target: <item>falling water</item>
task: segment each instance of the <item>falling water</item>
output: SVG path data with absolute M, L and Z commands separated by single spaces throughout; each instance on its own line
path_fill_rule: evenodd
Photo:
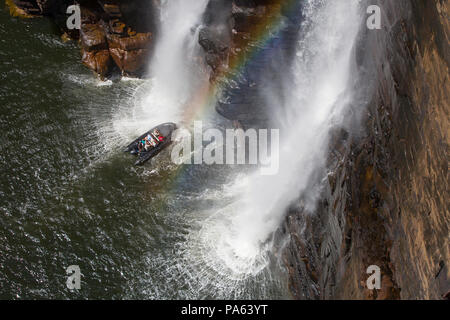
M 229 298 L 279 295 L 279 293 L 269 293 L 266 287 L 281 286 L 280 281 L 275 286 L 272 282 L 276 278 L 278 257 L 273 255 L 273 234 L 279 226 L 286 209 L 296 198 L 303 197 L 305 211 L 313 211 L 318 192 L 312 186 L 311 176 L 318 170 L 323 169 L 330 130 L 341 123 L 343 114 L 352 97 L 350 87 L 353 48 L 360 24 L 358 3 L 351 0 L 338 1 L 310 0 L 304 2 L 303 11 L 304 19 L 298 37 L 297 52 L 291 64 L 291 72 L 281 77 L 282 83 L 277 83 L 265 90 L 265 99 L 272 107 L 273 125 L 281 130 L 279 173 L 272 176 L 262 176 L 257 172 L 228 173 L 236 179 L 215 189 L 205 185 L 203 193 L 194 197 L 208 199 L 207 203 L 197 204 L 189 211 L 179 209 L 184 206 L 190 206 L 193 199 L 178 194 L 174 209 L 184 212 L 180 219 L 170 208 L 167 212 L 179 229 L 174 236 L 179 238 L 172 253 L 149 257 L 149 269 L 153 271 L 158 283 L 168 282 L 170 289 L 155 288 L 155 279 L 144 285 L 142 291 L 149 296 L 194 298 L 203 297 Z M 161 14 L 161 29 L 154 56 L 150 65 L 152 77 L 151 85 L 135 95 L 136 101 L 125 117 L 121 115 L 115 123 L 116 127 L 130 135 L 142 132 L 154 125 L 167 121 L 178 122 L 182 120 L 183 113 L 201 85 L 204 77 L 195 58 L 199 56 L 198 31 L 202 16 L 208 1 L 172 1 L 163 2 Z M 189 169 L 192 177 L 201 176 L 197 169 Z M 175 291 L 179 287 L 187 287 L 183 292 Z
M 266 98 L 273 107 L 272 111 L 275 121 L 281 132 L 280 151 L 280 168 L 278 174 L 271 176 L 262 176 L 257 172 L 238 179 L 235 186 L 236 200 L 227 206 L 223 206 L 203 225 L 201 241 L 209 252 L 204 255 L 215 255 L 210 259 L 217 269 L 226 270 L 235 277 L 242 278 L 259 273 L 269 262 L 269 253 L 272 247 L 271 235 L 276 231 L 288 206 L 301 196 L 304 200 L 304 211 L 313 211 L 319 192 L 312 187 L 312 176 L 317 170 L 324 169 L 329 133 L 332 128 L 342 123 L 344 111 L 353 97 L 350 88 L 353 47 L 357 36 L 361 20 L 358 2 L 351 0 L 335 1 L 307 0 L 304 7 L 305 20 L 301 28 L 297 53 L 292 66 L 293 82 L 289 76 L 282 85 L 283 106 L 276 97 L 280 95 L 275 88 L 273 92 L 267 91 Z
M 116 131 L 128 137 L 144 132 L 152 126 L 167 122 L 178 122 L 182 120 L 183 112 L 186 105 L 192 98 L 202 81 L 207 80 L 206 75 L 199 67 L 199 61 L 201 49 L 198 43 L 198 33 L 201 22 L 208 0 L 167 0 L 161 2 L 160 21 L 160 30 L 156 40 L 155 51 L 151 60 L 149 68 L 152 79 L 150 84 L 146 83 L 134 94 L 134 103 L 131 109 L 125 109 L 118 115 L 115 123 Z

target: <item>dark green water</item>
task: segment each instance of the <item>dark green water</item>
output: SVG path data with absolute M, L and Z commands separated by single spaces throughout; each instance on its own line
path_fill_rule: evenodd
M 0 217 L 0 298 L 126 299 L 215 298 L 288 298 L 282 278 L 277 275 L 278 267 L 268 268 L 252 276 L 236 277 L 229 274 L 208 250 L 210 240 L 202 238 L 208 232 L 206 223 L 212 214 L 211 208 L 224 206 L 234 200 L 224 191 L 232 173 L 228 168 L 194 166 L 180 169 L 170 162 L 168 154 L 161 154 L 157 161 L 140 168 L 131 167 L 133 159 L 119 151 L 139 130 L 117 130 L 118 114 L 126 113 L 135 102 L 136 91 L 147 89 L 146 81 L 121 81 L 107 85 L 100 85 L 80 62 L 79 48 L 73 43 L 62 43 L 52 24 L 46 19 L 21 20 L 10 17 L 3 5 L 0 11 L 0 132 L 1 136 Z M 79 264 L 83 276 L 81 291 L 66 289 L 66 267 Z

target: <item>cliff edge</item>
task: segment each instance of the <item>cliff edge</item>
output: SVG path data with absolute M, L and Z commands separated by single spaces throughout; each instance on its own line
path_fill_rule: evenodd
M 328 177 L 316 214 L 306 214 L 299 209 L 288 213 L 283 230 L 292 239 L 284 252 L 285 261 L 289 271 L 291 292 L 297 299 L 449 299 L 450 283 L 449 200 L 448 187 L 449 103 L 449 3 L 444 0 L 382 0 L 369 3 L 379 5 L 383 10 L 382 30 L 372 31 L 364 30 L 356 50 L 356 66 L 364 70 L 365 81 L 375 83 L 367 110 L 362 117 L 361 132 L 339 132 L 334 135 L 328 162 Z M 369 277 L 367 269 L 371 264 L 381 268 L 381 290 L 369 290 L 365 282 Z

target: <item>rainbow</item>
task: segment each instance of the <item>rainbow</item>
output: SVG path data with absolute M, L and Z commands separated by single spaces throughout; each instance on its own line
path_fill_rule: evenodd
M 199 120 L 210 110 L 210 107 L 215 105 L 218 91 L 225 80 L 232 80 L 240 74 L 253 60 L 258 58 L 263 49 L 272 44 L 279 39 L 279 36 L 284 27 L 283 20 L 283 16 L 288 16 L 291 14 L 296 14 L 300 10 L 301 0 L 273 0 L 270 4 L 266 5 L 267 11 L 261 19 L 260 23 L 256 24 L 249 30 L 250 38 L 246 46 L 239 51 L 235 51 L 229 54 L 227 68 L 220 70 L 212 81 L 205 80 L 200 88 L 186 105 L 182 123 L 187 126 L 191 125 L 194 121 Z M 168 185 L 166 190 L 176 191 L 176 186 L 180 183 L 186 171 L 186 166 L 180 165 L 174 172 L 172 177 L 166 180 Z

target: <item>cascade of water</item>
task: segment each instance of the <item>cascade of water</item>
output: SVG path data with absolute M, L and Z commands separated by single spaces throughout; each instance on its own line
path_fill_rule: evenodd
M 131 115 L 128 109 L 125 115 L 121 114 L 115 122 L 116 131 L 123 135 L 132 136 L 145 131 L 155 125 L 165 122 L 179 122 L 182 118 L 185 105 L 192 97 L 204 77 L 198 67 L 198 59 L 201 49 L 198 43 L 198 33 L 203 14 L 209 0 L 167 0 L 161 2 L 160 23 L 160 30 L 156 41 L 155 50 L 149 66 L 152 79 L 150 86 L 144 84 L 144 89 L 135 94 L 135 99 Z

